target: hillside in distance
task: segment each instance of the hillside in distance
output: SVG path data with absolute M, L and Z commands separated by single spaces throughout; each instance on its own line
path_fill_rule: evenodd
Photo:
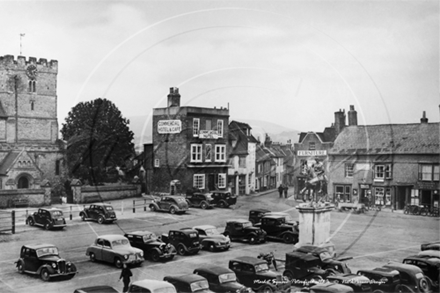
M 264 139 L 267 132 L 273 142 L 277 142 L 285 144 L 291 139 L 292 144 L 298 141 L 300 131 L 283 126 L 270 122 L 258 120 L 234 119 L 230 119 L 237 121 L 246 123 L 250 125 L 252 129 L 251 131 L 254 137 L 262 142 Z M 142 151 L 142 145 L 145 143 L 152 143 L 152 120 L 145 116 L 133 116 L 127 117 L 130 122 L 128 126 L 134 134 L 134 143 L 137 151 Z

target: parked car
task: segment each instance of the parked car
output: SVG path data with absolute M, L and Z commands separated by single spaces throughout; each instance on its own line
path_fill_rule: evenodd
M 370 281 L 371 290 L 378 293 L 380 292 L 393 293 L 397 292 L 400 284 L 400 273 L 395 270 L 386 269 L 382 268 L 374 268 L 376 269 L 364 270 L 359 270 L 356 274 L 367 277 Z
M 327 280 L 333 283 L 341 284 L 346 285 L 352 288 L 354 292 L 372 292 L 370 281 L 370 279 L 365 276 L 361 275 L 353 274 L 349 273 L 351 274 L 340 274 L 327 276 L 326 279 Z
M 171 283 L 164 281 L 155 280 L 149 279 L 143 279 L 145 280 L 136 281 L 132 283 L 129 287 L 128 293 L 177 293 L 176 289 Z
M 310 287 L 301 289 L 300 292 L 319 293 L 354 293 L 353 289 L 349 286 L 343 284 L 339 284 L 328 282 L 326 283 L 321 283 L 314 285 Z
M 150 205 L 149 206 L 150 210 L 153 211 L 163 211 L 168 212 L 172 214 L 179 213 L 185 213 L 188 209 L 188 203 L 184 197 L 175 195 L 167 195 L 169 196 L 164 196 L 159 199 L 154 199 Z
M 307 254 L 299 252 L 290 252 L 286 254 L 285 269 L 283 274 L 287 279 L 292 281 L 292 285 L 303 286 L 308 287 L 312 285 L 323 281 L 330 273 L 321 267 L 322 263 L 321 259 L 317 256 L 311 254 Z
M 62 228 L 66 227 L 66 222 L 62 210 L 54 208 L 39 208 L 36 212 L 32 213 L 26 220 L 26 223 L 32 226 L 36 225 L 44 227 L 44 229 L 48 230 L 56 228 Z
M 426 293 L 430 292 L 430 284 L 424 275 L 422 270 L 418 267 L 414 265 L 406 264 L 391 262 L 381 267 L 388 269 L 398 271 L 400 275 L 401 284 L 397 287 L 397 291 L 408 292 L 413 292 Z
M 258 258 L 246 256 L 238 257 L 229 261 L 229 268 L 236 273 L 237 281 L 246 286 L 252 288 L 256 292 L 290 292 L 290 281 L 285 278 L 280 274 L 270 270 L 266 261 Z
M 211 250 L 209 251 L 228 250 L 230 247 L 230 239 L 219 232 L 215 226 L 209 225 L 199 225 L 201 226 L 196 226 L 192 228 L 198 232 L 202 247 L 202 249 Z
M 107 235 L 98 236 L 93 244 L 87 248 L 86 253 L 89 257 L 92 262 L 98 261 L 102 261 L 114 264 L 117 268 L 122 268 L 124 262 L 129 265 L 141 265 L 144 260 L 143 253 L 141 249 L 132 247 L 128 239 L 121 235 L 115 235 L 111 234 Z
M 235 205 L 237 201 L 237 196 L 233 195 L 231 192 L 222 190 L 214 190 L 211 195 L 213 199 L 213 204 L 217 206 L 222 208 L 226 208 L 232 205 Z
M 414 255 L 416 256 L 412 256 L 406 257 L 403 261 L 404 264 L 414 265 L 420 268 L 423 272 L 426 278 L 429 282 L 431 287 L 438 291 L 439 287 L 440 265 L 440 258 L 434 257 L 430 257 Z
M 76 266 L 71 262 L 61 258 L 57 247 L 51 244 L 34 244 L 30 245 L 23 245 L 20 251 L 20 258 L 15 262 L 18 272 L 22 274 L 25 273 L 37 275 L 44 281 L 48 281 L 52 278 L 58 277 L 73 278 L 77 272 Z
M 266 232 L 267 234 L 266 238 L 268 239 L 281 240 L 288 244 L 297 243 L 299 238 L 299 231 L 296 227 L 285 222 L 285 217 L 281 215 L 266 215 L 261 218 L 260 223 L 253 225 L 260 228 Z
M 230 269 L 219 266 L 209 266 L 195 269 L 193 273 L 200 275 L 207 279 L 209 286 L 210 290 L 215 292 L 226 293 L 248 293 L 253 292 L 251 288 L 245 286 L 237 281 L 236 274 Z
M 75 289 L 76 290 L 72 293 L 118 293 L 119 291 L 114 288 L 110 286 L 104 285 L 97 285 L 99 286 L 94 286 L 86 287 Z
M 97 204 L 92 204 L 88 207 L 84 208 L 80 213 L 80 216 L 83 221 L 88 220 L 92 220 L 97 222 L 100 224 L 102 224 L 106 222 L 111 223 L 117 221 L 116 213 L 115 212 L 112 206 L 112 205 L 104 203 L 95 203 Z
M 200 251 L 201 247 L 198 231 L 188 228 L 184 229 L 178 230 L 170 230 L 168 234 L 162 234 L 161 239 L 166 243 L 172 244 L 176 248 L 179 255 L 196 254 Z
M 171 276 L 165 276 L 163 280 L 168 282 L 172 284 L 176 288 L 177 292 L 182 293 L 190 293 L 194 292 L 207 293 L 213 293 L 213 291 L 209 290 L 209 285 L 207 280 L 203 277 L 199 275 L 195 274 L 185 274 L 187 275 Z
M 253 225 L 259 223 L 262 217 L 266 214 L 272 211 L 265 209 L 253 209 L 249 211 L 249 220 Z
M 127 233 L 124 235 L 130 242 L 131 246 L 143 250 L 145 259 L 148 258 L 155 262 L 162 260 L 172 260 L 176 254 L 176 249 L 172 244 L 168 243 L 168 244 L 163 241 L 152 232 L 148 231 L 134 231 L 136 232 Z
M 194 192 L 196 193 L 188 194 L 186 195 L 186 199 L 190 207 L 199 207 L 203 209 L 206 209 L 214 207 L 213 199 L 210 193 Z
M 427 250 L 440 250 L 440 241 L 436 242 L 433 242 L 429 243 L 421 244 L 421 249 L 422 251 Z
M 257 227 L 253 227 L 252 223 L 247 220 L 235 219 L 237 220 L 233 220 L 227 221 L 224 233 L 223 234 L 228 237 L 233 241 L 235 240 L 246 241 L 252 244 L 258 243 L 262 243 L 266 241 L 266 232 L 261 229 Z

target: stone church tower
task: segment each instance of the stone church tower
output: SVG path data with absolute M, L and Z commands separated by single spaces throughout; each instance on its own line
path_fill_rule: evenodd
M 12 55 L 0 56 L 0 189 L 33 189 L 40 188 L 40 184 L 43 179 L 51 180 L 54 176 L 61 175 L 62 169 L 64 144 L 58 138 L 57 103 L 57 95 L 56 90 L 57 84 L 58 62 L 54 60 L 38 59 L 31 57 L 27 60 L 22 56 L 18 56 L 16 60 Z

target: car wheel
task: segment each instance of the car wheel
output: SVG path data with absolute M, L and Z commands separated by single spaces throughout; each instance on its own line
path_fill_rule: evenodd
M 283 237 L 284 242 L 289 244 L 292 243 L 293 243 L 293 239 L 294 239 L 293 235 L 289 234 L 285 234 Z
M 210 243 L 208 247 L 209 251 L 214 252 L 215 250 L 215 246 L 212 242 L 211 245 Z
M 255 244 L 257 241 L 257 239 L 255 235 L 251 235 L 249 238 L 249 242 L 252 244 Z
M 85 221 L 86 219 L 85 215 L 86 214 L 82 213 L 80 215 L 82 221 Z
M 49 223 L 45 223 L 44 228 L 46 230 L 50 230 L 52 225 Z
M 420 278 L 419 284 L 419 288 L 420 288 L 422 292 L 429 292 L 430 290 L 430 285 L 426 278 L 422 278 L 421 280 Z
M 219 207 L 224 208 L 226 207 L 226 205 L 224 201 L 220 201 L 219 203 Z
M 284 275 L 289 281 L 293 280 L 294 277 L 291 271 L 286 271 L 283 273 L 283 277 Z
M 44 281 L 49 281 L 50 277 L 50 273 L 49 272 L 46 268 L 42 268 L 40 272 L 40 278 Z
M 118 268 L 120 269 L 121 267 L 122 269 L 123 263 L 120 258 L 116 257 L 114 261 L 114 265 Z
M 373 293 L 384 293 L 384 291 L 377 289 L 378 290 L 374 290 Z
M 149 207 L 152 212 L 153 210 L 153 212 L 157 210 L 155 205 L 150 205 Z
M 267 286 L 263 288 L 262 292 L 265 293 L 272 293 L 273 291 L 273 289 L 271 287 Z
M 175 207 L 171 207 L 169 211 L 171 214 L 175 214 L 176 212 L 176 211 Z
M 22 260 L 18 261 L 17 265 L 17 269 L 20 274 L 23 274 L 24 272 L 24 265 L 22 261 L 20 261 Z
M 153 250 L 151 254 L 151 260 L 155 262 L 158 262 L 160 259 L 160 255 L 158 251 L 157 250 Z
M 99 224 L 103 224 L 105 219 L 103 218 L 105 217 L 99 216 L 98 221 Z
M 178 254 L 183 256 L 184 254 L 185 256 L 186 251 L 184 246 L 182 245 L 184 244 L 179 244 L 177 247 L 177 252 Z
M 200 207 L 203 209 L 207 209 L 208 207 L 207 203 L 206 202 L 202 202 Z
M 95 262 L 96 261 L 96 257 L 94 253 L 90 253 L 89 255 L 90 261 Z
M 413 290 L 408 286 L 404 284 L 400 284 L 396 286 L 396 291 L 400 293 L 415 293 L 415 291 Z
M 30 226 L 34 226 L 35 224 L 34 220 L 31 218 L 29 218 L 28 222 Z

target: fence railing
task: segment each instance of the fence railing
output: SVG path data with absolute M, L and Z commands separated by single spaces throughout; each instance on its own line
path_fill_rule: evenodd
M 15 212 L 14 210 L 12 211 L 0 211 L 0 233 L 8 232 L 9 233 L 15 234 Z

